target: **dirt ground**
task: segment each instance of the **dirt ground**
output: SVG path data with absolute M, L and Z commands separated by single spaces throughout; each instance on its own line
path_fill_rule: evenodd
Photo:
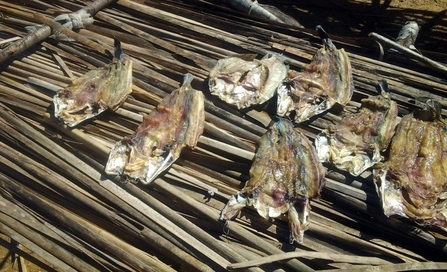
M 21 257 L 17 258 L 19 255 L 13 255 L 7 248 L 0 246 L 0 271 L 3 272 L 28 271 L 26 272 L 42 272 L 47 270 L 40 267 L 31 261 Z M 43 262 L 46 262 L 34 254 L 29 250 L 19 245 L 18 248 L 22 250 Z M 0 240 L 1 240 L 7 243 L 11 243 L 11 239 L 3 234 L 0 234 Z
M 265 1 L 259 0 L 260 3 L 275 5 L 279 8 L 283 5 L 290 6 L 292 2 L 295 8 L 293 16 L 303 25 L 307 28 L 313 28 L 320 23 L 328 33 L 345 36 L 356 37 L 366 37 L 370 31 L 374 31 L 391 37 L 395 37 L 404 23 L 409 20 L 415 20 L 421 27 L 420 33 L 415 45 L 419 49 L 429 50 L 447 54 L 447 44 L 446 40 L 447 34 L 447 0 L 344 0 L 334 1 L 330 0 L 294 1 Z M 13 264 L 11 254 L 8 249 L 0 246 L 0 271 L 6 272 L 21 271 L 37 272 L 46 270 L 25 260 L 26 269 L 19 270 L 19 260 Z M 0 234 L 0 239 L 9 243 L 9 238 Z M 22 247 L 25 252 L 32 253 Z

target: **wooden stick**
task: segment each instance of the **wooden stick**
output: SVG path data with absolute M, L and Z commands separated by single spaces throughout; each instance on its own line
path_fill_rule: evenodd
M 0 221 L 7 226 L 14 229 L 14 230 L 22 235 L 27 239 L 40 246 L 44 250 L 53 254 L 59 259 L 67 264 L 77 271 L 99 271 L 98 269 L 90 265 L 83 260 L 47 238 L 41 234 L 33 230 L 27 226 L 16 220 L 11 217 L 13 216 L 19 219 L 25 215 L 14 216 L 14 205 L 8 201 L 10 205 L 3 207 L 2 212 L 0 212 Z
M 190 207 L 204 216 L 209 220 L 213 221 L 218 222 L 220 215 L 214 211 L 207 207 L 199 203 L 181 192 L 173 186 L 167 183 L 160 179 L 156 179 L 153 185 L 164 193 L 174 198 L 178 201 Z M 235 222 L 231 222 L 231 230 L 233 234 L 243 241 L 252 246 L 270 254 L 283 253 L 280 249 L 274 247 L 268 243 L 239 226 Z M 307 266 L 297 260 L 290 260 L 285 263 L 296 270 L 301 271 L 312 271 L 314 270 Z
M 255 154 L 252 152 L 247 151 L 218 141 L 207 137 L 202 135 L 199 139 L 199 143 L 203 144 L 206 146 L 216 148 L 220 150 L 240 157 L 250 161 L 252 160 Z
M 149 204 L 157 210 L 175 223 L 181 226 L 191 234 L 196 236 L 202 241 L 207 244 L 214 249 L 217 253 L 227 257 L 233 260 L 240 260 L 244 259 L 239 256 L 230 250 L 226 247 L 219 244 L 210 236 L 201 229 L 190 222 L 178 214 L 162 203 L 150 196 L 137 189 L 134 185 L 130 184 L 126 184 L 127 189 Z M 162 182 L 161 180 L 158 182 Z
M 56 267 L 62 271 L 66 271 L 73 272 L 77 271 L 63 262 L 56 258 L 49 252 L 46 251 L 34 243 L 30 241 L 16 231 L 14 227 L 9 227 L 0 222 L 0 231 L 18 242 L 34 252 Z
M 69 230 L 81 236 L 88 241 L 105 249 L 126 262 L 136 269 L 141 269 L 145 271 L 174 271 L 163 263 L 152 258 L 144 257 L 139 253 L 137 249 L 125 243 L 116 237 L 104 230 L 81 218 L 70 213 L 69 211 L 56 206 L 25 187 L 14 183 L 10 180 L 7 182 L 0 180 L 0 185 L 5 188 L 12 191 L 31 203 L 32 203 L 40 207 L 45 214 Z
M 137 199 L 127 194 L 120 188 L 110 181 L 103 181 L 97 189 L 94 190 L 98 192 L 104 190 L 99 188 L 103 187 L 107 188 L 108 191 L 112 191 L 114 194 L 118 194 L 120 199 L 124 199 L 133 206 L 146 211 L 146 216 L 152 215 L 152 219 L 167 229 L 181 239 L 191 244 L 196 248 L 206 249 L 207 246 L 199 242 L 192 237 L 188 236 L 185 232 L 174 225 L 169 221 L 149 207 L 145 205 Z M 85 173 L 95 180 L 100 180 L 100 173 L 97 172 L 77 159 L 75 156 L 66 152 L 62 152 L 59 154 L 65 154 L 66 159 L 72 164 L 74 164 Z M 224 267 L 229 263 L 225 260 L 211 251 L 206 255 L 218 264 Z M 57 150 L 61 147 L 53 146 L 53 152 L 57 152 Z M 40 138 L 36 135 L 34 135 L 34 138 Z M 94 183 L 90 183 L 89 186 L 93 186 Z M 47 145 L 50 144 L 47 140 Z M 62 179 L 62 176 L 57 178 Z M 101 193 L 106 195 L 106 192 Z M 87 181 L 85 178 L 82 180 Z M 84 199 L 83 202 L 87 202 Z M 46 152 L 42 150 L 41 152 Z M 0 146 L 2 145 L 0 142 Z
M 403 46 L 376 33 L 372 32 L 368 36 L 378 41 L 383 43 L 388 46 L 395 49 L 409 57 L 413 58 L 425 64 L 429 67 L 433 69 L 446 75 L 447 75 L 447 66 L 443 65 L 442 64 L 432 60 L 417 53 L 416 53 L 410 49 Z
M 20 53 L 28 49 L 34 45 L 41 42 L 51 35 L 52 29 L 48 26 L 41 26 L 38 30 L 34 32 L 29 34 L 22 39 L 9 46 L 5 49 L 0 52 L 0 64 L 4 62 L 8 59 L 15 56 Z M 97 0 L 83 8 L 89 14 L 93 15 L 111 3 L 115 2 L 117 0 Z
M 334 262 L 339 262 L 357 264 L 379 265 L 386 264 L 390 264 L 390 262 L 384 260 L 376 257 L 368 257 L 351 255 L 341 254 L 330 254 L 322 252 L 309 252 L 297 251 L 295 252 L 290 252 L 279 254 L 275 254 L 244 262 L 232 264 L 228 266 L 229 270 L 235 269 L 239 269 L 248 267 L 259 266 L 263 264 L 279 261 L 294 258 L 313 258 L 317 259 L 330 260 Z
M 375 266 L 361 266 L 357 268 L 343 269 L 343 271 L 352 272 L 359 272 L 363 271 L 368 272 L 391 271 L 389 272 L 402 271 L 415 271 L 413 270 L 428 271 L 434 270 L 439 271 L 443 271 L 447 270 L 447 262 L 422 262 L 418 263 L 413 263 L 395 264 L 391 264 Z M 332 272 L 339 271 L 341 270 L 319 270 L 322 272 Z
M 137 36 L 144 38 L 150 42 L 154 43 L 166 49 L 182 56 L 193 61 L 200 67 L 206 70 L 210 69 L 214 66 L 215 62 L 209 59 L 205 58 L 201 55 L 183 49 L 163 40 L 138 29 L 128 24 L 121 23 L 120 21 L 111 17 L 104 13 L 98 13 L 97 16 L 98 18 L 107 22 L 111 24 L 119 27 Z M 132 7 L 134 4 L 138 6 L 133 8 L 135 8 L 141 11 L 147 9 L 147 6 L 141 5 L 134 2 L 125 2 L 126 4 L 128 3 L 130 5 L 127 7 Z
M 0 239 L 0 246 L 1 246 L 8 250 L 11 254 L 15 254 L 19 256 L 20 257 L 24 258 L 29 261 L 48 272 L 56 272 L 58 271 L 54 269 L 45 263 L 35 257 L 34 257 L 23 250 L 7 242 L 2 239 Z M 12 233 L 11 230 L 10 233 Z

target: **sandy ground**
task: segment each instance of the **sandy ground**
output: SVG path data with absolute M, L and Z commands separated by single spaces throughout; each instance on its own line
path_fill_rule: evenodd
M 379 0 L 334 1 L 330 0 L 314 0 L 310 1 L 278 1 L 276 2 L 288 4 L 293 2 L 295 7 L 294 15 L 301 24 L 308 28 L 313 28 L 320 23 L 328 33 L 339 35 L 354 37 L 366 37 L 369 32 L 373 31 L 382 33 L 392 37 L 396 37 L 402 25 L 409 20 L 415 20 L 421 27 L 420 35 L 416 43 L 416 47 L 427 50 L 431 50 L 444 53 L 447 53 L 447 25 L 446 21 L 447 9 L 447 0 L 393 0 L 389 1 Z M 5 248 L 0 246 L 0 271 L 4 272 L 21 271 L 36 272 L 41 271 L 45 271 L 32 263 L 25 260 L 26 270 L 19 270 L 19 263 L 17 260 L 13 265 L 10 252 Z M 265 1 L 259 0 L 260 3 L 273 4 L 276 1 Z M 0 234 L 0 239 L 9 242 L 9 238 Z M 29 250 L 23 249 L 27 252 L 33 254 Z

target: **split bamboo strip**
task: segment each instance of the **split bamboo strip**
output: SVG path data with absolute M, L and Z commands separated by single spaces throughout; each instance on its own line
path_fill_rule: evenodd
M 191 52 L 189 52 L 183 49 L 147 33 L 139 30 L 127 24 L 121 23 L 117 20 L 109 16 L 104 13 L 98 13 L 97 16 L 98 18 L 107 22 L 113 25 L 119 26 L 121 28 L 137 36 L 142 37 L 148 41 L 155 44 L 167 49 L 173 52 L 193 61 L 199 66 L 205 69 L 210 69 L 215 63 L 205 58 L 201 55 Z
M 3 180 L 0 180 L 2 187 L 7 188 L 31 203 L 37 205 L 51 218 L 69 230 L 80 235 L 110 252 L 119 257 L 136 269 L 140 269 L 146 271 L 174 271 L 163 263 L 150 257 L 145 257 L 136 250 L 130 246 L 106 231 L 95 226 L 91 223 L 79 217 L 76 217 L 60 207 L 58 207 L 43 198 L 38 196 L 30 190 L 13 182 L 10 179 L 7 183 Z
M 7 206 L 9 207 L 4 207 L 0 215 L 0 221 L 5 225 L 17 232 L 22 234 L 25 238 L 39 245 L 43 249 L 48 252 L 55 252 L 52 254 L 57 254 L 56 257 L 62 261 L 66 263 L 74 269 L 73 271 L 100 271 L 79 258 L 75 255 L 69 252 L 62 247 L 53 242 L 37 232 L 29 228 L 29 227 L 14 219 L 13 220 L 14 213 L 10 210 L 15 206 Z M 20 218 L 20 216 L 15 216 L 16 218 Z
M 49 230 L 44 232 L 48 236 L 62 244 L 64 244 L 64 247 L 71 247 L 72 249 L 76 249 L 80 252 L 90 257 L 91 259 L 96 261 L 95 265 L 98 264 L 101 270 L 115 271 L 119 270 L 118 266 L 127 270 L 131 270 L 131 268 L 111 256 L 92 248 L 92 246 L 86 247 L 85 242 L 81 241 L 69 233 L 62 230 L 46 221 L 41 215 L 34 213 L 33 215 L 29 208 L 25 211 L 23 208 L 23 213 L 34 216 L 35 220 L 34 221 L 41 222 L 36 224 L 30 224 L 25 222 L 27 225 L 40 230 L 43 228 Z M 116 265 L 112 264 L 109 260 L 113 261 Z M 100 256 L 106 256 L 104 258 Z M 23 216 L 21 219 L 23 220 Z
M 139 192 L 137 191 L 132 192 L 135 194 L 136 194 Z M 148 198 L 142 197 L 140 198 L 142 199 L 146 199 Z M 291 263 L 293 263 L 292 260 Z M 273 249 L 272 248 L 272 250 L 273 250 Z
M 209 220 L 214 221 L 219 221 L 220 215 L 215 213 L 207 207 L 199 204 L 199 203 L 188 197 L 184 194 L 171 185 L 161 180 L 158 179 L 154 181 L 154 186 L 159 189 L 164 193 L 173 197 L 178 201 L 179 201 L 199 212 Z M 235 235 L 240 239 L 254 247 L 271 254 L 282 253 L 280 249 L 273 247 L 267 243 L 263 240 L 253 235 L 249 232 L 240 227 L 235 223 L 231 223 L 231 232 Z M 290 260 L 285 263 L 298 271 L 313 271 L 311 268 L 296 260 Z
M 141 194 L 140 191 L 133 189 L 132 189 L 133 193 L 140 196 L 139 198 L 145 201 L 148 201 L 149 198 L 150 200 L 150 196 L 139 195 Z M 191 229 L 191 234 L 198 235 L 196 234 L 203 233 L 198 229 L 193 229 L 192 231 Z M 187 226 L 193 226 L 189 224 L 186 226 L 185 227 L 185 225 L 187 221 L 183 220 L 185 221 L 180 221 L 180 223 L 178 223 L 184 227 L 184 228 L 188 229 L 188 227 Z M 203 236 L 203 234 L 201 239 L 205 239 L 205 241 L 210 242 L 209 238 L 206 237 L 208 236 Z M 160 209 L 157 211 L 164 213 L 168 212 L 167 211 L 165 207 L 164 209 Z M 104 150 L 103 152 L 103 156 L 106 156 L 108 152 L 109 151 Z M 157 203 L 155 202 L 151 202 L 151 206 L 157 205 Z M 239 258 L 235 257 L 234 257 L 234 253 L 233 255 L 229 255 L 232 256 L 236 260 Z M 171 212 L 170 215 L 171 216 L 175 215 L 176 214 Z M 182 218 L 177 216 L 177 220 L 179 220 Z M 127 187 L 132 186 L 129 184 L 127 184 Z M 163 227 L 167 227 L 166 225 Z M 133 188 L 134 187 L 129 187 L 132 188 Z
M 369 34 L 369 36 L 378 41 L 384 43 L 384 44 L 401 52 L 410 57 L 422 62 L 432 68 L 444 74 L 447 74 L 447 66 L 441 64 L 421 55 L 416 53 L 409 49 L 400 45 L 395 42 L 384 37 L 376 33 L 373 32 Z
M 0 239 L 0 246 L 1 246 L 8 250 L 11 254 L 12 255 L 19 256 L 15 258 L 20 258 L 25 259 L 32 263 L 49 272 L 57 272 L 56 270 L 49 266 L 49 265 L 20 249 L 15 245 L 7 242 L 2 239 Z
M 154 218 L 157 218 L 163 222 L 162 225 L 173 233 L 181 233 L 184 231 L 179 231 L 181 230 L 172 226 L 168 227 L 171 222 L 167 221 L 162 217 L 155 215 Z M 78 161 L 74 156 L 70 155 L 65 159 L 72 164 L 75 164 L 77 168 L 81 167 L 84 168 L 84 172 L 85 172 L 87 165 L 81 166 L 84 163 Z M 188 237 L 183 234 L 176 234 L 178 238 L 179 236 L 183 238 L 182 240 L 189 240 L 189 243 L 196 244 L 194 248 L 207 248 L 203 244 L 198 246 L 194 239 Z M 112 184 L 104 180 L 101 184 L 102 186 L 111 188 L 114 192 L 111 194 L 117 194 L 116 189 L 119 189 L 119 187 L 113 186 L 112 187 L 108 186 L 104 186 L 105 184 L 112 185 Z M 92 202 L 91 207 L 95 208 L 97 211 L 103 214 L 107 214 L 108 210 L 103 210 L 101 206 L 94 205 Z M 94 183 L 90 183 L 89 186 L 91 187 L 93 186 L 98 188 L 94 190 L 97 192 L 103 191 L 102 194 L 106 196 L 106 192 L 99 187 Z M 57 153 L 63 154 L 67 152 L 62 151 L 60 147 L 53 145 L 52 150 Z M 225 267 L 221 260 L 219 260 L 219 257 L 210 255 L 215 258 L 216 263 L 220 263 L 222 267 Z M 88 173 L 97 177 L 99 173 L 98 173 L 91 169 Z M 39 133 L 34 133 L 30 131 L 29 133 L 39 140 Z M 42 154 L 47 153 L 46 156 L 51 157 L 51 155 L 47 152 L 41 149 L 40 149 L 39 153 Z M 60 180 L 64 178 L 61 177 L 55 177 L 53 184 L 57 184 L 56 180 Z M 87 183 L 88 179 L 79 177 L 78 176 L 77 180 L 82 180 Z M 73 192 L 70 194 L 75 198 L 81 197 Z M 56 162 L 59 160 L 55 157 L 50 161 Z M 145 207 L 144 211 L 145 210 L 151 211 L 150 207 Z M 89 203 L 85 199 L 80 202 L 85 203 Z M 0 115 L 4 118 L 9 118 L 5 115 Z M 151 212 L 146 212 L 147 216 L 151 214 Z M 14 122 L 13 119 L 9 119 L 11 123 Z M 71 174 L 76 175 L 76 172 L 71 172 Z M 41 140 L 50 144 L 42 138 Z M 21 155 L 22 160 L 26 159 Z M 31 142 L 26 145 L 31 146 Z M 69 187 L 64 187 L 65 191 Z M 122 194 L 119 198 L 123 198 Z M 19 134 L 14 136 L 19 137 Z M 37 171 L 36 174 L 40 174 Z M 66 184 L 70 184 L 68 181 Z M 16 124 L 20 126 L 17 122 Z M 116 216 L 113 217 L 117 219 Z M 18 154 L 15 156 L 19 156 Z M 53 174 L 53 176 L 55 175 L 57 174 Z M 177 229 L 177 231 L 173 230 Z M 122 223 L 126 224 L 125 222 Z
M 331 260 L 335 262 L 342 262 L 358 264 L 378 265 L 389 264 L 389 262 L 383 260 L 376 257 L 368 257 L 348 255 L 336 254 L 329 254 L 318 252 L 287 252 L 287 253 L 271 255 L 242 263 L 233 264 L 229 265 L 228 269 L 230 270 L 262 265 L 263 264 L 293 258 L 303 257 L 304 258 L 314 258 L 327 260 Z
M 7 235 L 13 239 L 24 245 L 31 250 L 37 253 L 43 258 L 44 258 L 50 263 L 55 266 L 55 267 L 64 271 L 73 272 L 78 271 L 65 264 L 61 261 L 53 256 L 51 253 L 44 250 L 40 247 L 34 243 L 30 241 L 17 232 L 14 228 L 9 227 L 0 222 L 0 228 L 1 232 Z
M 8 129 L 10 120 L 1 122 L 9 131 L 0 133 L 0 143 L 19 143 L 16 152 L 35 158 L 48 169 L 61 172 L 72 188 L 85 187 L 83 194 L 101 196 L 94 200 L 107 209 L 120 209 L 119 223 L 115 222 L 114 213 L 97 212 L 104 222 L 113 221 L 113 228 L 126 230 L 126 244 L 139 234 L 145 244 L 153 243 L 174 253 L 169 259 L 180 265 L 182 258 L 188 259 L 188 268 L 195 269 L 206 262 L 211 264 L 203 270 L 224 269 L 224 261 L 210 263 L 193 241 L 177 238 L 188 233 L 207 245 L 210 252 L 219 252 L 214 244 L 220 239 L 209 239 L 207 231 L 222 232 L 222 222 L 218 221 L 219 212 L 232 193 L 243 186 L 255 148 L 269 121 L 264 111 L 240 112 L 215 99 L 206 100 L 207 122 L 202 142 L 194 151 L 185 149 L 180 160 L 153 187 L 139 188 L 130 184 L 116 187 L 101 175 L 110 147 L 120 138 L 131 133 L 142 119 L 140 112 L 148 112 L 167 94 L 178 87 L 184 69 L 189 69 L 197 76 L 193 84 L 200 90 L 206 89 L 204 78 L 206 69 L 190 61 L 178 61 L 168 45 L 182 49 L 187 56 L 200 56 L 213 60 L 231 52 L 248 53 L 284 52 L 293 67 L 301 67 L 310 60 L 319 45 L 314 31 L 285 29 L 234 16 L 223 17 L 225 9 L 210 3 L 205 4 L 205 9 L 197 9 L 199 2 L 181 3 L 172 2 L 160 3 L 151 2 L 143 12 L 151 16 L 141 16 L 141 10 L 124 8 L 119 3 L 114 10 L 106 9 L 102 12 L 109 21 L 96 21 L 101 28 L 94 27 L 81 31 L 78 37 L 70 32 L 79 42 L 53 45 L 45 43 L 31 56 L 22 61 L 16 60 L 6 68 L 2 75 L 12 72 L 3 83 L 9 87 L 8 94 L 0 98 L 21 121 L 36 130 L 25 132 L 24 126 L 14 122 L 14 129 Z M 344 254 L 346 250 L 355 250 L 359 256 L 367 254 L 381 261 L 396 262 L 400 261 L 419 262 L 436 257 L 410 251 L 419 243 L 421 249 L 428 245 L 443 251 L 440 240 L 423 231 L 401 220 L 382 218 L 370 171 L 355 179 L 335 171 L 328 175 L 329 179 L 321 200 L 313 202 L 312 221 L 303 245 L 282 245 L 285 251 L 300 249 L 326 254 Z M 140 68 L 134 73 L 134 93 L 118 112 L 105 114 L 72 130 L 61 127 L 46 118 L 45 110 L 62 80 L 52 73 L 58 62 L 52 54 L 58 53 L 77 77 L 94 66 L 102 66 L 107 61 L 103 49 L 110 50 L 109 26 L 118 37 L 126 37 L 133 45 L 124 49 Z M 351 60 L 356 88 L 352 102 L 345 109 L 352 112 L 359 106 L 358 99 L 374 94 L 374 85 L 382 78 L 388 79 L 393 99 L 399 103 L 399 115 L 403 115 L 418 106 L 413 99 L 425 95 L 442 100 L 447 92 L 442 79 L 410 69 L 360 56 L 352 52 L 358 49 L 359 43 L 349 44 L 352 40 L 334 37 L 334 44 L 347 46 L 347 52 Z M 269 222 L 262 220 L 253 209 L 244 209 L 243 216 L 230 224 L 230 233 L 252 250 L 263 250 L 261 256 L 281 253 L 253 242 L 257 237 L 271 246 L 280 245 L 275 234 L 287 232 L 287 224 L 282 218 Z M 119 26 L 125 22 L 137 31 L 146 31 L 168 47 L 155 50 L 163 57 L 153 58 L 147 54 L 138 53 L 138 47 L 147 50 L 145 46 L 135 43 L 140 37 L 122 31 Z M 339 120 L 340 111 L 332 110 L 327 114 L 297 127 L 312 139 L 321 129 Z M 308 268 L 319 269 L 365 267 L 333 262 L 322 262 L 312 258 L 300 258 Z M 149 194 L 151 203 L 162 203 L 159 214 L 149 210 L 136 200 L 132 201 L 126 194 L 133 194 L 148 206 L 145 200 Z M 49 190 L 45 176 L 33 177 L 28 175 L 26 179 L 38 181 L 33 188 L 39 192 Z M 16 166 L 20 161 L 8 162 L 8 175 L 27 174 Z M 27 14 L 22 19 L 12 18 L 1 19 L 6 24 L 27 25 Z M 35 93 L 19 85 L 27 81 L 36 86 L 44 86 L 43 80 L 50 82 L 45 89 L 38 87 Z M 33 73 L 22 73 L 17 67 L 39 70 L 39 80 L 25 78 Z M 71 10 L 81 8 L 71 1 L 59 0 L 57 3 Z M 387 246 L 387 238 L 402 237 L 406 241 Z M 229 249 L 251 259 L 256 257 L 227 245 Z M 2 26 L 0 30 L 22 36 L 22 32 Z M 299 270 L 300 264 L 290 259 L 288 266 Z M 211 7 L 215 8 L 205 20 L 202 12 Z M 32 6 L 41 15 L 55 13 Z M 267 267 L 280 270 L 283 265 L 272 263 Z M 54 186 L 51 192 L 61 194 L 65 191 Z M 83 200 L 76 196 L 69 201 L 82 204 Z M 97 44 L 87 44 L 86 37 L 95 39 Z M 186 227 L 191 229 L 184 234 L 176 227 Z M 221 256 L 229 262 L 239 262 L 227 256 Z M 44 137 L 30 141 L 41 132 Z M 384 241 L 376 239 L 377 230 Z M 13 101 L 20 93 L 22 101 Z M 207 191 L 216 192 L 213 196 L 208 196 Z M 174 220 L 179 226 L 170 225 Z M 196 234 L 194 226 L 201 230 Z M 168 83 L 162 82 L 164 78 L 169 79 Z M 6 145 L 4 152 L 11 151 Z M 325 202 L 328 198 L 336 203 Z M 166 224 L 168 231 L 161 230 Z M 145 68 L 154 69 L 146 73 Z M 69 169 L 75 173 L 65 173 Z M 199 47 L 208 43 L 203 49 Z
M 233 252 L 228 248 L 220 244 L 202 230 L 169 208 L 148 195 L 144 195 L 141 191 L 136 189 L 133 185 L 127 183 L 126 188 L 141 199 L 149 204 L 153 207 L 159 212 L 164 215 L 175 223 L 179 225 L 183 226 L 184 229 L 188 231 L 190 235 L 195 235 L 202 241 L 207 244 L 215 250 L 215 252 L 231 259 L 232 260 L 239 260 L 244 259 L 238 255 Z M 254 269 L 251 271 L 258 271 L 260 270 Z

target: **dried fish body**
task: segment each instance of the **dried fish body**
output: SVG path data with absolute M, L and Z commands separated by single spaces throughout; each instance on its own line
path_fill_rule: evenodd
M 284 59 L 280 55 L 274 54 L 272 55 L 266 55 L 263 59 L 259 60 L 254 59 L 256 55 L 239 55 L 219 60 L 214 68 L 210 71 L 209 78 L 209 86 L 210 92 L 229 104 L 236 105 L 239 109 L 246 108 L 253 105 L 261 104 L 271 99 L 276 92 L 276 89 L 286 76 L 288 68 L 284 63 Z
M 447 231 L 447 131 L 447 125 L 440 115 L 440 106 L 438 102 L 429 99 L 425 108 L 403 117 L 397 128 L 396 133 L 391 143 L 390 154 L 388 161 L 376 165 L 373 172 L 374 179 L 384 212 L 386 216 L 398 215 L 409 218 L 422 225 L 437 227 Z
M 273 6 L 260 4 L 256 1 L 250 0 L 225 0 L 224 2 L 228 3 L 232 7 L 243 12 L 247 13 L 251 16 L 265 21 L 269 21 L 276 22 L 298 27 L 303 28 L 301 24 L 292 17 L 286 14 L 280 10 Z
M 261 216 L 267 219 L 270 217 L 275 218 L 287 212 L 291 234 L 290 239 L 291 243 L 295 240 L 302 244 L 304 232 L 308 227 L 310 208 L 309 200 L 318 197 L 325 180 L 325 171 L 318 159 L 315 149 L 312 144 L 304 135 L 293 128 L 293 124 L 289 120 L 280 119 L 261 137 L 259 147 L 250 170 L 250 178 L 243 189 L 235 196 L 231 197 L 221 214 L 221 220 L 232 220 L 243 207 L 253 205 Z
M 405 47 L 412 49 L 416 49 L 414 46 L 415 41 L 417 38 L 419 30 L 419 28 L 418 24 L 414 21 L 407 21 L 400 31 L 397 38 L 396 38 L 395 42 Z
M 157 107 L 149 115 L 145 116 L 143 121 L 133 135 L 126 137 L 115 145 L 110 152 L 108 161 L 105 168 L 106 173 L 112 175 L 125 175 L 129 181 L 135 181 L 140 180 L 143 184 L 147 184 L 154 180 L 158 175 L 169 167 L 179 156 L 184 146 L 195 147 L 200 136 L 203 133 L 205 116 L 204 111 L 204 98 L 202 93 L 193 89 L 190 84 L 193 78 L 191 74 L 186 74 L 184 80 L 183 85 L 164 98 Z
M 345 116 L 339 123 L 324 130 L 316 137 L 315 143 L 320 161 L 332 163 L 339 169 L 347 171 L 354 176 L 358 176 L 368 168 L 373 166 L 382 160 L 381 152 L 386 150 L 394 134 L 398 121 L 398 108 L 396 102 L 391 100 L 387 91 L 382 89 L 381 95 L 365 98 L 361 100 L 361 106 L 358 112 Z M 382 85 L 387 86 L 385 80 Z
M 323 41 L 323 48 L 319 49 L 313 58 L 312 62 L 304 68 L 302 72 L 290 71 L 287 77 L 278 89 L 277 114 L 280 116 L 288 116 L 295 111 L 294 121 L 298 123 L 302 122 L 329 109 L 336 103 L 344 105 L 350 101 L 354 88 L 351 67 L 349 59 L 346 53 L 343 49 L 337 49 L 322 28 L 318 26 L 317 28 Z
M 76 79 L 67 87 L 58 91 L 54 98 L 55 116 L 71 127 L 76 125 L 85 120 L 93 117 L 108 109 L 115 110 L 126 100 L 128 95 L 132 92 L 132 61 L 124 58 L 124 54 L 121 48 L 119 41 L 115 40 L 115 57 L 111 63 L 101 68 L 95 69 L 88 72 L 82 76 Z

